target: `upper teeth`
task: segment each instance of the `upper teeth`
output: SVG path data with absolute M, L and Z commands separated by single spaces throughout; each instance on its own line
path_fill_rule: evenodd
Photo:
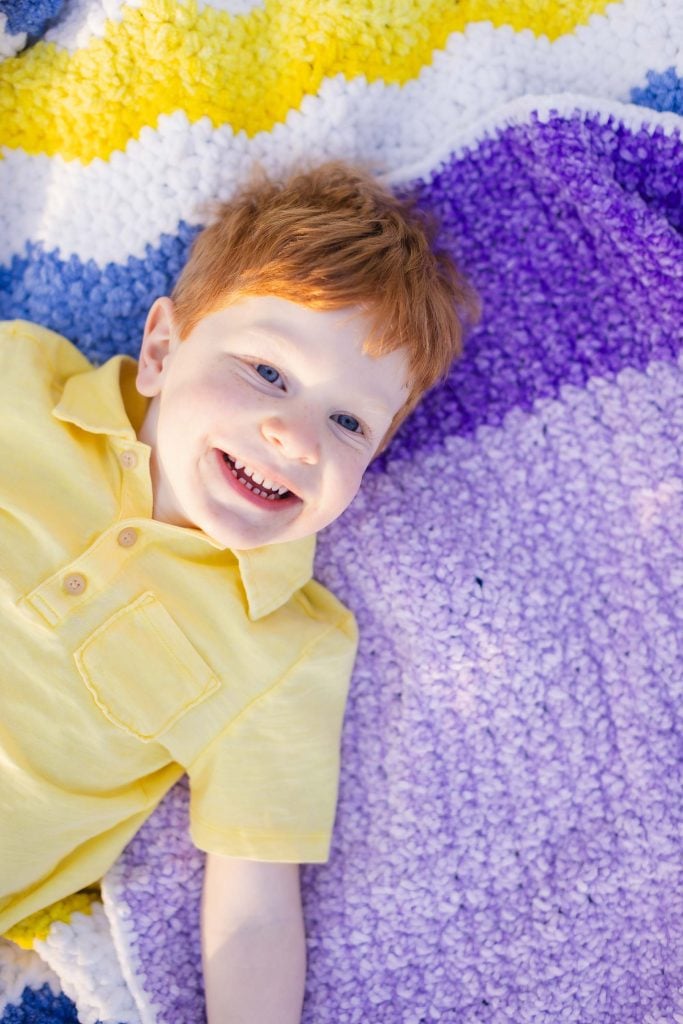
M 234 464 L 236 470 L 241 470 L 243 475 L 250 478 L 256 485 L 262 486 L 266 489 L 276 491 L 280 494 L 284 494 L 288 490 L 286 487 L 278 485 L 276 482 L 264 477 L 256 471 L 235 459 Z

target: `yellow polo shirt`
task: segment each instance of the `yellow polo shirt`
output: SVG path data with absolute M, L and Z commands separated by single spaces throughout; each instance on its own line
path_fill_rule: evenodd
M 172 784 L 186 771 L 191 781 L 191 835 L 198 848 L 237 857 L 278 861 L 321 861 L 327 858 L 336 800 L 340 730 L 357 637 L 353 617 L 327 590 L 311 579 L 314 538 L 242 552 L 223 549 L 200 531 L 153 521 L 148 447 L 135 437 L 147 405 L 134 388 L 136 362 L 122 355 L 95 369 L 66 339 L 23 321 L 0 325 L 0 775 L 0 934 L 31 912 L 99 879 Z

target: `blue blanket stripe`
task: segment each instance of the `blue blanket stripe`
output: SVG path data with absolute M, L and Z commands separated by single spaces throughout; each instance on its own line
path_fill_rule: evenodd
M 651 108 L 661 112 L 668 112 L 683 114 L 683 80 L 677 74 L 673 65 L 662 72 L 652 70 L 647 73 L 647 86 L 643 88 L 634 88 L 631 92 L 632 102 L 638 105 Z
M 147 310 L 155 297 L 168 293 L 183 264 L 197 229 L 180 221 L 176 236 L 163 235 L 157 247 L 148 246 L 145 259 L 130 257 L 125 264 L 110 263 L 101 269 L 92 261 L 84 262 L 74 255 L 65 260 L 56 252 L 45 252 L 41 244 L 28 244 L 26 257 L 14 257 L 9 267 L 0 267 L 0 319 L 22 318 L 38 322 L 74 340 L 88 357 L 97 362 L 107 358 L 115 351 L 136 355 Z
M 7 22 L 7 29 L 12 35 L 24 32 L 31 36 L 36 37 L 43 33 L 50 21 L 56 17 L 64 5 L 64 0 L 0 0 L 0 13 L 6 14 Z
M 19 1003 L 7 1006 L 4 1012 L 0 1017 L 0 1024 L 65 1024 L 79 1024 L 75 1006 L 71 1000 L 63 994 L 54 995 L 46 983 L 39 989 L 25 988 Z

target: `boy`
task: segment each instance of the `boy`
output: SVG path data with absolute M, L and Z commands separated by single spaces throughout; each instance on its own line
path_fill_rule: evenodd
M 153 303 L 144 329 L 139 364 L 120 356 L 95 369 L 63 338 L 25 323 L 8 324 L 0 337 L 0 386 L 4 391 L 1 465 L 3 674 L 0 755 L 4 769 L 0 805 L 4 826 L 0 859 L 0 933 L 31 912 L 99 879 L 159 800 L 184 771 L 190 778 L 192 839 L 208 853 L 203 918 L 208 1021 L 287 1024 L 300 1018 L 304 980 L 304 943 L 297 864 L 327 859 L 334 812 L 343 706 L 356 645 L 353 616 L 311 577 L 315 534 L 349 506 L 365 470 L 425 390 L 443 376 L 461 345 L 461 318 L 473 312 L 473 298 L 447 257 L 432 254 L 422 219 L 366 174 L 334 163 L 279 185 L 261 182 L 238 195 L 199 236 L 172 296 Z

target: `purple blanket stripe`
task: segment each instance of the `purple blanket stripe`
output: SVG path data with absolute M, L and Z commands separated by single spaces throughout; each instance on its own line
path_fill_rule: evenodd
M 514 126 L 446 162 L 431 179 L 419 183 L 420 202 L 444 218 L 443 243 L 455 250 L 483 296 L 484 316 L 446 385 L 431 395 L 372 471 L 351 510 L 320 537 L 316 574 L 357 612 L 362 635 L 344 735 L 340 805 L 331 862 L 303 872 L 310 961 L 304 1024 L 672 1024 L 683 1019 L 683 911 L 681 734 L 683 589 L 683 440 L 681 139 L 580 116 Z M 202 861 L 184 838 L 187 790 L 177 786 L 136 838 L 110 876 L 126 918 L 131 962 L 162 1024 L 203 1021 L 196 928 Z M 184 871 L 175 894 L 168 890 L 168 863 Z
M 417 411 L 401 433 L 398 445 L 402 457 L 454 433 L 470 433 L 483 423 L 501 425 L 507 411 L 516 406 L 529 410 L 538 397 L 556 396 L 563 382 L 583 386 L 590 376 L 610 374 L 627 365 L 644 368 L 651 359 L 674 359 L 681 346 L 680 294 L 683 283 L 680 230 L 683 226 L 683 141 L 660 133 L 632 132 L 622 126 L 580 116 L 512 128 L 483 143 L 462 159 L 451 159 L 431 180 L 417 184 L 421 205 L 436 211 L 444 223 L 443 243 L 458 255 L 475 281 L 485 306 L 483 323 L 470 339 L 467 356 L 453 371 L 446 385 Z

